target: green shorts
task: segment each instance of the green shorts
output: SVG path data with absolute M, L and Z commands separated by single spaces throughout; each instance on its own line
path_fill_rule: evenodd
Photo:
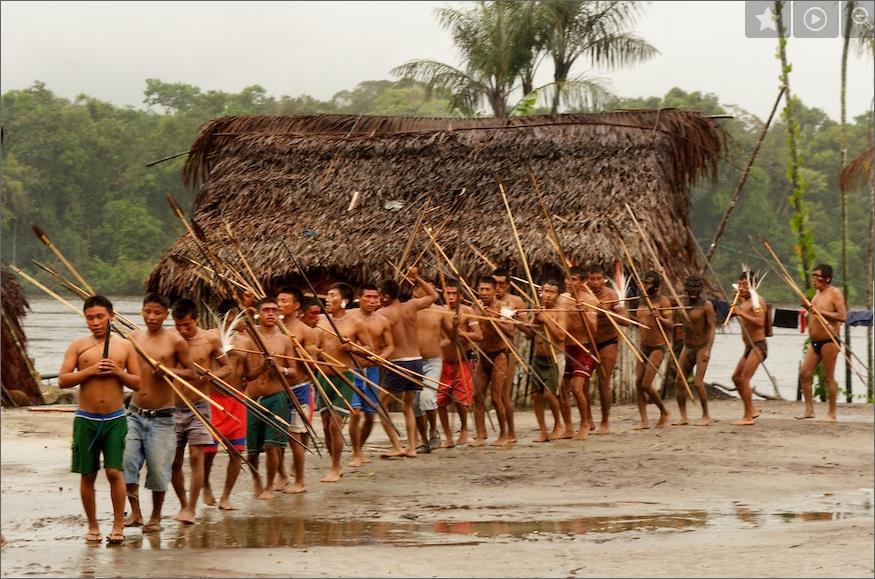
M 123 408 L 116 412 L 104 415 L 77 410 L 73 425 L 72 458 L 71 472 L 88 474 L 100 471 L 100 454 L 103 453 L 104 467 L 123 470 L 123 463 L 125 440 L 127 433 L 127 420 Z
M 550 391 L 555 394 L 558 388 L 558 368 L 550 356 L 535 356 L 533 364 L 533 368 L 536 374 L 542 380 L 540 381 L 536 380 L 534 382 L 536 390 L 540 393 L 544 393 L 544 387 L 541 382 L 542 381 Z
M 339 375 L 329 375 L 330 381 L 334 388 L 326 381 L 324 376 L 320 375 L 317 380 L 328 399 L 327 404 L 320 391 L 318 398 L 317 409 L 321 411 L 327 409 L 328 403 L 340 412 L 349 413 L 349 407 L 342 401 L 341 396 L 346 402 L 351 404 L 352 397 L 354 392 L 350 385 Z M 340 373 L 352 384 L 354 377 L 351 372 L 345 371 Z
M 285 447 L 289 439 L 282 431 L 267 423 L 251 410 L 247 409 L 247 427 L 246 434 L 247 452 L 253 454 L 263 451 L 265 446 Z M 276 393 L 254 399 L 273 414 L 278 416 L 287 422 L 291 419 L 288 396 L 283 390 Z

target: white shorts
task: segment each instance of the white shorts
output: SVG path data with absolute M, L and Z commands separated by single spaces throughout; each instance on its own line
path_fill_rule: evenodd
M 307 433 L 305 418 L 300 415 L 294 407 L 291 412 L 291 416 L 289 430 L 290 433 Z M 309 404 L 300 404 L 304 413 L 309 415 Z
M 435 358 L 423 359 L 423 373 L 425 377 L 423 380 L 424 385 L 422 390 L 417 392 L 414 405 L 414 413 L 416 417 L 423 416 L 426 411 L 437 410 L 437 390 L 441 375 L 442 367 L 442 358 L 436 356 Z

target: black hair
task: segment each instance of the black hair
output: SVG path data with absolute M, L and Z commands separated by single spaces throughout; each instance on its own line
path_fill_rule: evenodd
M 266 296 L 260 299 L 255 302 L 254 306 L 257 311 L 265 304 L 270 303 L 276 304 L 276 298 L 271 296 Z
M 701 275 L 697 274 L 692 274 L 686 278 L 685 287 L 702 288 L 704 285 L 704 280 Z
M 301 303 L 303 299 L 303 294 L 301 290 L 295 287 L 291 286 L 284 286 L 278 290 L 277 295 L 282 294 L 286 294 L 291 295 L 298 304 L 302 304 Z
M 494 277 L 490 276 L 486 275 L 488 276 L 481 276 L 478 281 L 478 286 L 481 284 L 487 284 L 492 286 L 493 288 L 496 287 L 496 281 Z
M 352 302 L 354 297 L 354 291 L 351 285 L 347 283 L 343 282 L 334 282 L 329 288 L 329 290 L 333 289 L 338 290 L 341 296 L 341 299 L 346 301 L 347 308 Z
M 458 289 L 462 288 L 460 283 L 457 279 L 453 278 L 447 278 L 445 281 L 445 288 L 449 288 L 450 287 Z
M 599 274 L 605 275 L 605 270 L 601 265 L 597 264 L 590 264 L 586 270 L 587 274 Z
M 110 314 L 114 313 L 113 312 L 113 306 L 109 299 L 104 296 L 100 295 L 93 295 L 85 300 L 83 307 L 83 312 L 88 309 L 94 307 L 105 307 Z
M 146 295 L 142 302 L 144 306 L 149 303 L 153 303 L 158 304 L 164 308 L 165 310 L 170 309 L 170 300 L 166 297 L 162 295 L 155 293 L 151 293 Z
M 199 312 L 197 304 L 193 300 L 186 298 L 180 298 L 172 305 L 172 315 L 175 320 L 182 319 L 189 316 L 193 319 L 197 319 Z
M 217 313 L 222 316 L 233 310 L 240 310 L 237 302 L 232 299 L 224 299 L 219 305 L 217 309 Z
M 661 277 L 658 272 L 652 271 L 645 271 L 642 278 L 642 282 L 646 282 L 648 279 L 652 280 L 652 285 L 654 290 L 658 290 L 661 285 Z
M 833 269 L 830 265 L 826 264 L 819 264 L 814 267 L 812 271 L 820 271 L 822 275 L 826 279 L 828 283 L 832 281 L 833 273 Z
M 554 279 L 549 279 L 543 282 L 542 283 L 542 287 L 548 285 L 554 286 L 558 288 L 560 288 L 559 282 Z
M 750 270 L 746 270 L 741 272 L 737 278 L 739 280 L 745 280 L 749 278 L 751 283 L 756 283 L 758 276 L 757 272 Z
M 498 277 L 505 277 L 509 278 L 510 274 L 508 270 L 504 268 L 498 268 L 493 271 L 492 276 L 493 278 Z
M 314 296 L 307 295 L 309 296 L 304 297 L 302 301 L 301 309 L 306 310 L 314 306 L 320 307 L 320 311 L 322 303 L 320 299 Z
M 389 296 L 392 300 L 397 299 L 400 293 L 400 288 L 399 284 L 395 281 L 391 279 L 384 279 L 378 283 L 378 291 L 383 294 Z
M 378 287 L 374 283 L 367 282 L 360 285 L 358 289 L 360 296 L 366 291 L 379 291 Z
M 586 270 L 578 266 L 574 266 L 570 268 L 569 267 L 569 272 L 570 276 L 572 276 L 576 275 L 582 278 L 586 275 Z

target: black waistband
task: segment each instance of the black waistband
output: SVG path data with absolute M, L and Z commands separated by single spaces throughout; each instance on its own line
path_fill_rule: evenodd
M 164 408 L 152 410 L 140 408 L 131 403 L 128 408 L 129 412 L 135 413 L 148 418 L 163 417 L 170 417 L 174 416 L 175 408 Z

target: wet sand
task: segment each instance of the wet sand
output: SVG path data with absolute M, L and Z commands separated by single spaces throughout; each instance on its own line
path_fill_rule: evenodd
M 171 490 L 167 496 L 163 533 L 144 536 L 140 529 L 127 529 L 128 540 L 121 546 L 84 544 L 84 519 L 78 494 L 78 476 L 68 472 L 72 413 L 2 411 L 2 531 L 9 543 L 0 556 L 1 576 L 537 576 L 873 576 L 873 407 L 862 405 L 840 406 L 838 425 L 793 420 L 800 403 L 758 401 L 763 412 L 755 428 L 728 425 L 741 413 L 739 401 L 712 402 L 715 423 L 709 428 L 677 427 L 665 430 L 633 431 L 638 415 L 634 405 L 613 408 L 613 435 L 534 445 L 534 422 L 531 412 L 516 413 L 521 443 L 509 448 L 439 450 L 415 459 L 381 460 L 347 471 L 339 484 L 318 483 L 328 461 L 307 455 L 307 494 L 278 494 L 273 501 L 255 501 L 249 476 L 242 475 L 233 497 L 237 512 L 199 507 L 199 524 L 185 527 L 171 519 L 179 506 Z M 98 510 L 104 536 L 111 520 L 106 481 L 98 478 Z M 213 488 L 221 486 L 226 458 L 220 454 L 214 467 Z M 386 437 L 377 426 L 369 445 L 384 446 Z

